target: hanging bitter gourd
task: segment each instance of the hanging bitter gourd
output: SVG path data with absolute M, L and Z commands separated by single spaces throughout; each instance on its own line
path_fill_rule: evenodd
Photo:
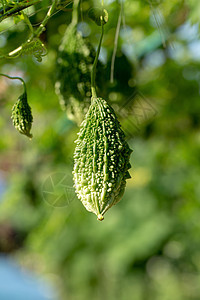
M 32 138 L 32 134 L 30 132 L 32 126 L 33 118 L 31 110 L 31 108 L 28 103 L 27 98 L 26 85 L 24 81 L 21 77 L 12 77 L 8 75 L 0 73 L 0 76 L 4 76 L 7 78 L 14 80 L 16 79 L 21 81 L 22 85 L 23 83 L 24 90 L 23 94 L 19 96 L 19 97 L 14 105 L 12 109 L 12 113 L 11 118 L 13 120 L 13 124 L 15 127 L 20 133 Z
M 114 111 L 110 105 L 106 101 L 101 98 L 92 98 L 92 102 L 84 120 L 81 125 L 76 142 L 76 146 L 74 154 L 74 168 L 73 173 L 76 192 L 78 197 L 87 210 L 96 214 L 99 220 L 103 220 L 103 216 L 107 210 L 120 201 L 124 192 L 126 181 L 130 176 L 128 170 L 130 167 L 129 159 L 132 151 L 125 140 L 125 136 L 118 121 Z
M 12 109 L 12 115 L 11 117 L 13 121 L 13 124 L 15 127 L 20 133 L 32 138 L 32 134 L 30 132 L 32 125 L 33 119 L 30 106 L 29 105 L 27 101 L 27 95 L 26 90 L 18 99 L 16 103 L 14 105 Z
M 104 99 L 97 97 L 95 80 L 96 68 L 103 38 L 104 30 L 104 26 L 108 19 L 108 15 L 105 11 L 102 4 L 101 13 L 93 11 L 93 18 L 97 25 L 101 24 L 101 34 L 98 47 L 91 74 L 91 89 L 92 95 L 91 100 L 91 104 L 85 117 L 80 126 L 80 130 L 78 134 L 78 139 L 75 141 L 76 145 L 74 155 L 74 167 L 73 171 L 74 185 L 77 195 L 87 210 L 97 215 L 98 220 L 103 220 L 105 212 L 122 199 L 126 184 L 126 179 L 131 178 L 128 171 L 131 166 L 129 161 L 132 150 L 129 147 L 125 139 L 125 136 L 118 121 L 114 111 L 110 105 Z M 100 24 L 95 18 L 99 16 Z
M 55 90 L 59 98 L 60 104 L 62 108 L 66 111 L 68 118 L 74 121 L 79 124 L 83 121 L 84 116 L 88 109 L 90 104 L 91 94 L 91 85 L 90 80 L 91 72 L 93 61 L 95 57 L 95 52 L 93 48 L 86 38 L 83 38 L 81 34 L 77 30 L 77 24 L 71 23 L 67 28 L 62 42 L 60 46 L 57 61 L 57 65 L 56 72 L 57 70 L 56 79 Z M 98 81 L 97 82 L 97 86 L 99 85 L 102 77 L 102 65 L 100 64 L 98 73 L 97 74 Z

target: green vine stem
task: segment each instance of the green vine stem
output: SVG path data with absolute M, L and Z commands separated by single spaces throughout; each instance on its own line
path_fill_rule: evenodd
M 25 23 L 27 24 L 32 34 L 33 34 L 34 30 L 31 22 L 30 21 L 29 17 L 23 12 L 21 13 L 23 14 Z
M 21 81 L 23 85 L 24 89 L 24 93 L 26 93 L 27 89 L 26 91 L 26 85 L 24 81 L 21 77 L 12 77 L 8 75 L 0 73 L 0 76 L 3 76 L 8 78 L 14 80 L 16 79 Z
M 2 5 L 3 9 L 2 10 L 5 15 L 5 11 L 6 7 L 4 1 L 5 0 L 2 0 Z
M 72 19 L 71 24 L 72 24 L 76 25 L 78 22 L 78 9 L 79 1 L 81 0 L 74 0 L 73 9 L 72 15 Z
M 99 43 L 96 54 L 92 69 L 91 74 L 91 85 L 92 99 L 97 97 L 96 88 L 95 80 L 96 76 L 96 69 L 101 48 L 104 32 L 103 17 L 103 7 L 104 1 L 102 0 L 102 9 L 101 26 L 101 34 L 100 38 Z
M 47 13 L 47 14 L 42 22 L 38 28 L 33 34 L 32 39 L 31 37 L 30 41 L 34 39 L 36 37 L 38 38 L 45 29 L 45 27 L 48 21 L 54 12 L 54 11 L 56 8 L 58 1 L 59 0 L 54 0 L 52 4 Z

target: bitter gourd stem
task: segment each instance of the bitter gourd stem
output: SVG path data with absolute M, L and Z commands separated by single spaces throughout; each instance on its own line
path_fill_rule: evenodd
M 21 81 L 23 85 L 24 89 L 24 93 L 26 93 L 26 85 L 24 81 L 21 77 L 12 77 L 8 75 L 0 73 L 1 76 L 4 76 L 10 79 L 17 79 Z
M 72 19 L 71 24 L 75 24 L 74 25 L 78 23 L 78 9 L 79 1 L 81 0 L 74 0 L 73 8 Z
M 102 43 L 104 33 L 103 16 L 103 10 L 102 8 L 102 12 L 101 27 L 101 36 L 99 42 L 99 43 L 96 54 L 92 69 L 91 76 L 91 85 L 92 99 L 97 97 L 96 90 L 95 81 L 96 73 L 96 69 L 97 65 Z

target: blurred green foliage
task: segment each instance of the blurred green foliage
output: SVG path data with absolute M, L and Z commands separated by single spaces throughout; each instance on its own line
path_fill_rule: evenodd
M 105 84 L 99 92 L 99 96 L 105 97 L 115 109 L 127 135 L 130 147 L 134 150 L 131 157 L 131 174 L 123 200 L 108 212 L 103 222 L 98 222 L 93 214 L 88 213 L 76 198 L 62 207 L 51 206 L 45 199 L 43 192 L 44 183 L 48 176 L 61 172 L 67 174 L 68 184 L 72 189 L 71 174 L 73 163 L 74 141 L 79 128 L 68 119 L 60 107 L 54 89 L 57 51 L 64 32 L 71 19 L 70 5 L 61 10 L 50 19 L 46 30 L 41 37 L 48 51 L 41 64 L 34 58 L 27 56 L 15 59 L 0 59 L 1 73 L 21 76 L 26 80 L 28 97 L 33 113 L 33 137 L 32 141 L 18 134 L 13 127 L 10 117 L 12 106 L 22 91 L 20 86 L 4 78 L 0 78 L 0 128 L 1 132 L 0 147 L 0 175 L 6 183 L 6 192 L 1 196 L 0 217 L 0 250 L 14 257 L 23 268 L 27 268 L 42 276 L 56 288 L 59 299 L 66 300 L 106 299 L 163 300 L 199 300 L 200 296 L 200 186 L 200 117 L 199 74 L 200 60 L 199 49 L 200 45 L 197 13 L 199 9 L 199 1 L 156 1 L 152 2 L 127 0 L 123 2 L 122 21 L 115 64 L 114 83 L 109 83 L 111 59 L 120 4 L 116 1 L 105 1 L 109 16 L 109 21 L 105 26 L 105 34 L 101 56 L 106 71 Z M 0 41 L 3 51 L 11 51 L 26 39 L 28 28 L 21 22 L 14 24 L 12 19 L 8 18 L 0 24 Z M 79 28 L 95 47 L 98 43 L 99 27 L 94 25 L 87 16 L 87 12 L 93 2 L 84 0 L 81 5 Z M 47 11 L 39 4 L 29 9 L 31 24 L 39 24 Z

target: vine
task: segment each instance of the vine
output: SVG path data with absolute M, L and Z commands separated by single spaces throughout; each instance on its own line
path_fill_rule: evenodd
M 6 74 L 0 73 L 0 76 L 3 76 L 9 79 L 16 80 L 16 79 L 21 81 L 23 85 L 24 89 L 24 93 L 28 92 L 27 91 L 25 81 L 20 77 L 12 77 Z
M 96 70 L 99 56 L 101 48 L 103 38 L 104 34 L 104 24 L 106 24 L 108 20 L 108 14 L 106 10 L 104 8 L 104 1 L 102 0 L 102 7 L 100 13 L 98 8 L 91 9 L 89 13 L 89 17 L 94 20 L 96 24 L 101 26 L 101 34 L 97 50 L 91 73 L 91 85 L 92 99 L 97 97 L 96 90 L 95 77 L 96 79 Z
M 96 98 L 97 97 L 96 90 L 95 78 L 96 76 L 96 69 L 97 65 L 100 52 L 102 42 L 104 33 L 104 27 L 102 19 L 101 21 L 101 35 L 99 43 L 96 54 L 92 69 L 91 76 L 91 84 L 92 98 Z
M 15 15 L 25 9 L 38 3 L 42 1 L 43 0 L 33 0 L 28 2 L 22 1 L 21 1 L 10 3 L 7 5 L 6 6 L 4 0 L 0 2 L 2 2 L 2 9 L 0 9 L 0 22 L 1 22 L 5 19 L 11 16 Z
M 24 43 L 20 46 L 10 52 L 6 55 L 1 55 L 0 58 L 15 58 L 21 55 L 26 54 L 33 54 L 40 63 L 42 60 L 42 56 L 45 56 L 47 53 L 46 49 L 44 45 L 39 38 L 42 32 L 45 31 L 45 27 L 47 23 L 53 14 L 56 9 L 58 2 L 58 0 L 54 0 L 47 13 L 39 27 L 34 31 L 34 30 L 30 21 L 27 15 L 23 13 L 22 14 L 21 19 L 25 21 L 25 22 L 28 26 L 30 30 L 31 34 L 30 38 Z M 15 14 L 20 11 L 15 9 L 16 10 L 9 10 L 8 12 L 10 15 Z M 32 5 L 37 3 L 41 1 L 34 1 L 30 3 Z M 7 7 L 3 6 L 3 11 L 6 12 Z M 23 6 L 22 10 L 28 7 Z M 20 7 L 19 5 L 18 10 Z

